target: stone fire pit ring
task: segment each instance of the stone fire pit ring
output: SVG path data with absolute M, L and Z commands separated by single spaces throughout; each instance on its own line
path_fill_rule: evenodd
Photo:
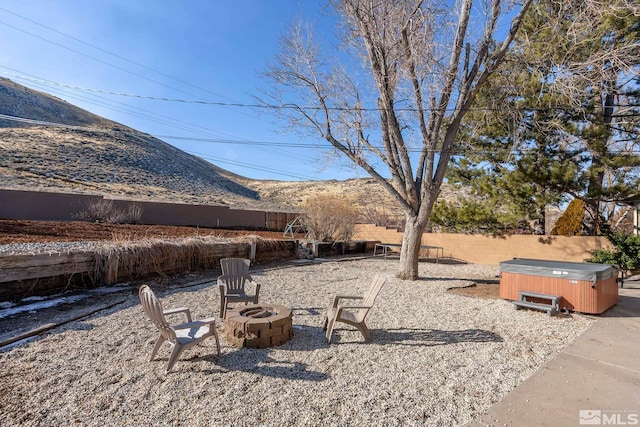
M 226 341 L 234 347 L 265 348 L 282 345 L 293 337 L 292 320 L 292 309 L 283 306 L 273 305 L 256 304 L 242 306 L 229 310 L 226 317 L 224 329 Z

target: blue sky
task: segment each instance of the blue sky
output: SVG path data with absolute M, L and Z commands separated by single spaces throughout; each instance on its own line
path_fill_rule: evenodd
M 326 162 L 320 149 L 292 147 L 287 144 L 329 145 L 319 138 L 300 139 L 299 135 L 283 133 L 284 126 L 267 112 L 249 108 L 151 100 L 76 89 L 81 88 L 143 96 L 222 103 L 256 104 L 253 97 L 264 83 L 259 74 L 277 51 L 278 39 L 288 24 L 300 16 L 313 20 L 324 38 L 331 39 L 337 30 L 331 18 L 323 13 L 324 1 L 264 0 L 222 1 L 200 0 L 179 1 L 157 0 L 0 0 L 0 38 L 3 42 L 0 57 L 0 75 L 32 88 L 55 95 L 92 112 L 155 136 L 181 149 L 204 158 L 221 167 L 249 178 L 282 180 L 343 179 L 366 176 L 343 161 Z M 168 137 L 203 139 L 198 141 Z

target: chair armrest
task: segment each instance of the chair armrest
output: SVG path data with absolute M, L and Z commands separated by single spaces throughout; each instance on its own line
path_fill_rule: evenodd
M 171 309 L 163 310 L 163 314 L 166 315 L 170 315 L 180 313 L 185 313 L 188 322 L 191 322 L 192 320 L 191 314 L 189 309 L 184 307 L 178 307 L 180 308 L 175 308 Z
M 341 310 L 344 309 L 367 309 L 372 307 L 370 306 L 341 306 L 337 307 Z
M 334 296 L 333 307 L 337 307 L 338 304 L 341 299 L 361 300 L 362 298 L 363 300 L 363 296 L 358 296 L 340 295 L 336 295 Z
M 255 296 L 257 300 L 259 296 L 260 287 L 262 286 L 260 284 L 253 281 L 249 281 L 255 286 Z

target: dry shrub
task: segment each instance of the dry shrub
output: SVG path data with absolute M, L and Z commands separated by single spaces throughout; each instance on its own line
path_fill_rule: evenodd
M 85 209 L 77 214 L 77 217 L 82 220 L 92 222 L 100 222 L 117 223 L 121 216 L 121 212 L 116 209 L 115 208 L 112 200 L 101 199 L 96 201 L 88 203 Z
M 310 238 L 324 242 L 329 242 L 342 241 L 350 239 L 354 233 L 354 229 L 359 217 L 359 211 L 353 204 L 335 195 L 318 195 L 314 197 L 306 200 L 302 207 L 304 215 L 303 221 L 309 232 Z
M 362 210 L 361 214 L 363 222 L 369 224 L 373 224 L 377 226 L 388 226 L 391 222 L 390 215 L 388 211 L 384 206 L 381 207 L 368 204 L 367 203 Z
M 127 209 L 122 210 L 115 207 L 113 200 L 101 199 L 96 201 L 88 203 L 86 209 L 76 215 L 81 220 L 102 223 L 125 224 L 135 224 L 139 223 L 143 213 L 143 209 L 139 204 L 135 203 L 129 205 Z
M 151 274 L 163 275 L 180 272 L 194 271 L 200 269 L 211 270 L 216 268 L 220 258 L 227 256 L 244 256 L 247 252 L 247 242 L 232 242 L 228 239 L 209 237 L 201 238 L 188 238 L 164 240 L 158 239 L 141 240 L 110 245 L 102 247 L 94 253 L 95 258 L 91 277 L 95 284 L 112 284 L 123 278 L 127 280 L 143 278 Z M 229 253 L 228 247 L 232 248 Z
M 143 214 L 143 209 L 141 205 L 137 203 L 133 203 L 128 206 L 125 212 L 126 223 L 133 224 L 139 224 Z

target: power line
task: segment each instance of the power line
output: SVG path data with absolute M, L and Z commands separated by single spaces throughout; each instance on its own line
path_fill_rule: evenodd
M 198 96 L 174 87 L 169 86 L 163 83 L 140 74 L 129 70 L 87 54 L 53 41 L 37 35 L 4 22 L 0 21 L 1 24 L 34 37 L 61 48 L 85 57 L 100 63 L 148 81 L 154 83 L 191 96 Z
M 50 27 L 0 7 L 1 10 L 34 24 L 83 44 L 104 53 L 151 71 L 168 78 L 194 88 L 214 95 L 224 99 L 230 100 L 230 98 L 221 95 L 172 76 L 112 52 Z M 205 100 L 205 98 L 152 79 L 140 74 L 107 62 L 61 44 L 6 23 L 1 21 L 0 24 L 4 25 L 59 47 L 122 71 L 176 91 Z M 239 113 L 256 120 L 263 120 L 258 117 L 243 112 Z M 52 81 L 51 84 L 56 84 Z
M 82 40 L 78 38 L 28 18 L 4 8 L 0 7 L 0 10 L 36 25 L 80 43 L 114 57 L 158 74 L 191 87 L 200 91 L 207 92 L 224 99 L 229 99 L 229 98 L 193 84 L 170 75 L 120 55 Z
M 223 144 L 245 145 L 258 146 L 269 146 L 293 148 L 317 148 L 322 149 L 331 148 L 333 147 L 319 144 L 295 143 L 267 141 L 243 140 L 222 139 L 206 138 L 190 137 L 166 135 L 152 135 L 155 137 L 161 139 L 183 140 L 188 141 L 207 142 Z
M 265 141 L 237 140 L 192 137 L 164 135 L 152 135 L 158 139 L 182 140 L 200 142 L 205 142 L 219 144 L 244 145 L 255 146 L 271 146 L 293 148 L 316 149 L 335 149 L 333 145 L 328 145 L 308 143 L 299 143 L 283 142 Z M 407 151 L 417 153 L 422 152 L 423 148 L 413 148 L 407 147 Z M 373 146 L 375 149 L 384 150 L 384 146 Z M 428 150 L 435 152 L 439 152 L 442 150 Z
M 250 108 L 272 110 L 292 110 L 315 111 L 323 111 L 325 107 L 319 106 L 300 106 L 292 103 L 276 105 L 277 104 L 257 104 L 186 99 L 152 96 L 83 87 L 45 80 L 35 79 L 24 76 L 7 73 L 5 73 L 14 77 L 36 82 L 65 87 L 76 90 L 88 92 L 92 92 L 125 97 L 167 102 L 207 105 L 225 107 Z M 533 111 L 566 110 L 583 111 L 585 107 L 563 106 L 550 106 L 546 107 L 511 107 L 509 111 Z M 386 110 L 376 107 L 330 107 L 325 108 L 331 111 L 352 112 L 373 112 Z M 503 107 L 476 107 L 468 109 L 471 111 L 495 111 L 500 112 L 506 109 Z M 414 107 L 396 107 L 391 109 L 400 112 L 416 112 L 419 110 Z M 635 104 L 618 104 L 613 107 L 626 108 L 636 108 L 640 106 Z M 631 117 L 640 116 L 640 113 L 633 113 L 629 114 L 622 114 L 618 117 Z M 426 106 L 422 111 L 432 111 L 434 110 Z M 448 111 L 454 111 L 455 107 L 445 109 Z
M 225 132 L 217 132 L 198 125 L 193 124 L 171 117 L 148 110 L 105 98 L 94 94 L 85 94 L 86 96 L 82 96 L 74 92 L 66 91 L 60 88 L 51 88 L 45 84 L 35 83 L 31 82 L 33 87 L 44 89 L 47 93 L 54 94 L 65 97 L 67 99 L 75 99 L 93 105 L 106 108 L 113 111 L 124 113 L 130 116 L 139 118 L 170 127 L 199 134 L 204 136 L 219 135 L 225 135 Z M 86 97 L 91 95 L 93 98 Z
M 94 105 L 102 106 L 115 111 L 121 112 L 160 124 L 205 135 L 226 135 L 232 138 L 234 136 L 225 132 L 216 131 L 178 119 L 164 115 L 145 109 L 126 104 L 91 93 L 86 94 L 107 101 L 105 102 L 98 101 L 69 92 L 62 89 L 47 85 L 47 80 L 32 75 L 6 66 L 0 65 L 0 67 L 22 74 L 16 74 L 5 72 L 2 74 L 13 76 L 19 79 L 24 78 L 24 75 L 29 76 L 27 80 L 37 87 L 44 87 L 50 93 L 55 93 L 62 94 L 68 98 L 81 100 Z M 302 157 L 299 155 L 293 155 L 288 151 L 280 150 L 276 149 L 272 150 L 267 150 L 279 156 L 291 157 L 298 160 Z M 186 137 L 175 137 L 171 139 L 190 140 Z M 301 156 L 309 161 L 316 161 L 313 158 L 306 156 Z M 114 107 L 111 103 L 126 107 L 124 110 L 122 107 Z M 144 112 L 161 118 L 159 119 L 144 114 Z M 137 110 L 143 112 L 142 114 L 129 109 Z M 243 140 L 236 139 L 239 144 Z M 322 145 L 317 148 L 327 148 Z M 208 141 L 204 138 L 199 139 L 203 141 Z M 161 139 L 164 137 L 153 135 Z M 275 143 L 272 145 L 276 146 L 279 144 Z M 251 146 L 252 142 L 247 144 Z
M 100 129 L 95 128 L 91 128 L 83 126 L 77 126 L 65 124 L 46 121 L 25 118 L 13 116 L 8 115 L 0 114 L 0 119 L 2 119 L 20 122 L 38 125 L 46 126 L 63 127 L 71 129 L 80 130 L 88 130 L 95 131 Z
M 218 157 L 211 156 L 203 153 L 199 153 L 186 150 L 181 150 L 187 153 L 209 160 L 214 160 L 219 163 L 223 163 L 259 171 L 266 172 L 289 177 L 306 180 L 317 180 L 317 177 L 313 177 L 282 172 L 281 170 L 274 169 L 249 163 L 228 160 Z M 0 114 L 0 119 L 13 121 L 30 124 L 44 126 L 61 127 L 69 129 L 95 132 L 110 133 L 111 129 L 103 129 L 95 127 L 77 126 L 47 121 L 30 119 L 26 118 Z M 125 133 L 131 133 L 125 131 Z
M 294 143 L 288 143 L 269 141 L 254 141 L 202 138 L 173 136 L 149 135 L 155 138 L 176 139 L 194 141 L 239 145 L 276 146 L 280 147 L 301 148 L 313 148 L 330 149 L 335 148 L 332 146 L 326 146 L 310 144 Z M 97 131 L 107 133 L 111 130 L 90 127 L 76 126 L 53 122 L 37 120 L 7 115 L 0 114 L 0 119 L 10 120 L 15 121 L 45 126 L 66 127 L 72 129 L 96 132 Z M 471 149 L 460 146 L 455 146 L 448 150 L 448 153 L 453 155 L 472 154 L 488 154 L 494 152 L 489 149 Z M 515 154 L 537 151 L 536 148 L 530 148 L 525 147 L 509 150 Z M 609 153 L 614 154 L 624 154 L 630 151 L 620 149 L 618 150 L 610 150 Z M 444 153 L 446 150 L 438 149 L 425 149 L 429 152 L 438 153 Z M 422 152 L 424 148 L 406 149 L 410 152 Z M 310 177 L 304 177 L 310 179 L 315 179 Z M 383 147 L 374 147 L 378 149 Z
M 0 65 L 0 67 L 15 72 L 13 73 L 4 71 L 3 74 L 12 77 L 25 80 L 37 87 L 45 87 L 48 92 L 57 93 L 61 93 L 73 99 L 79 99 L 94 105 L 104 106 L 112 110 L 124 113 L 162 124 L 205 135 L 226 135 L 234 139 L 234 135 L 225 132 L 217 131 L 208 128 L 171 117 L 138 107 L 133 106 L 117 101 L 89 92 L 88 94 L 97 98 L 108 101 L 110 103 L 118 104 L 127 108 L 134 109 L 160 117 L 166 120 L 160 120 L 152 118 L 118 108 L 112 106 L 102 102 L 91 101 L 78 95 L 69 95 L 69 92 L 65 92 L 55 86 L 61 86 L 42 78 L 4 65 Z M 168 120 L 188 126 L 177 125 L 166 121 Z
M 190 151 L 185 150 L 187 153 L 201 157 L 208 160 L 213 160 L 217 162 L 224 163 L 247 168 L 260 171 L 272 173 L 279 175 L 284 176 L 307 180 L 317 180 L 317 177 L 309 177 L 309 176 L 286 173 L 279 170 L 253 164 L 237 161 L 226 160 L 213 156 L 207 154 Z

